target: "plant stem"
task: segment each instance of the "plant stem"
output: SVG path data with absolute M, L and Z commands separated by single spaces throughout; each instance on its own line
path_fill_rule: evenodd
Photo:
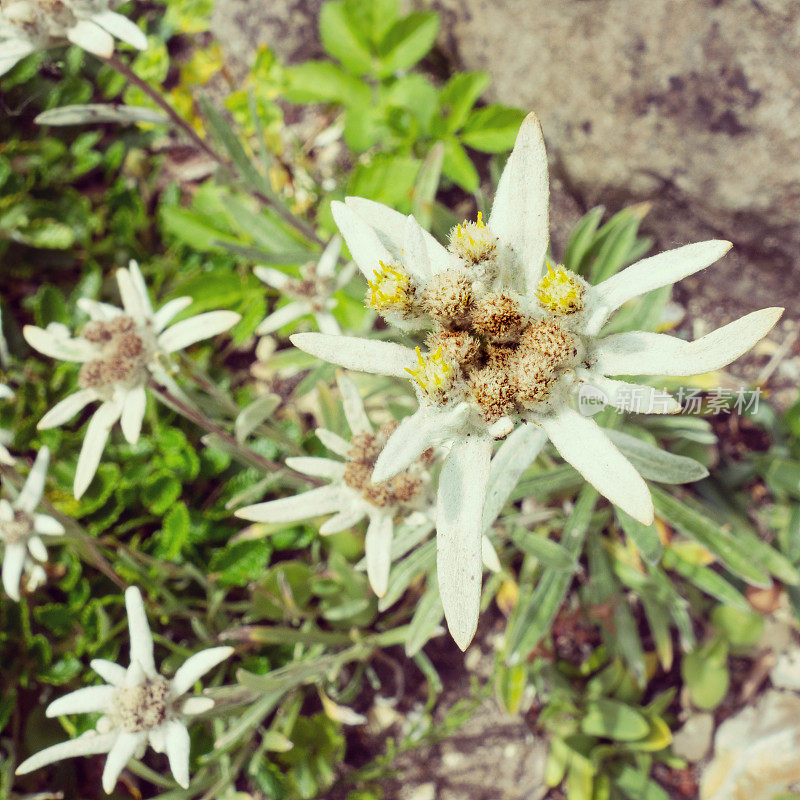
M 172 123 L 186 134 L 193 144 L 201 150 L 213 160 L 233 174 L 242 177 L 234 165 L 217 151 L 209 142 L 199 135 L 192 125 L 179 114 L 157 89 L 141 78 L 123 61 L 113 53 L 105 62 L 143 92 L 162 110 L 166 113 Z M 251 188 L 252 194 L 261 202 L 272 209 L 279 217 L 307 239 L 321 247 L 325 244 L 312 228 L 275 199 L 260 191 Z

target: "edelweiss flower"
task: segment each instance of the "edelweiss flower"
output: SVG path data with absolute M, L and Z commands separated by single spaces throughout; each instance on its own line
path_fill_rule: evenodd
M 11 432 L 0 428 L 0 464 L 12 465 L 16 462 L 6 447 L 11 442 Z M 15 393 L 7 386 L 0 383 L 0 399 L 13 399 Z
M 91 667 L 107 684 L 80 689 L 54 701 L 46 710 L 47 717 L 86 713 L 102 713 L 95 729 L 75 739 L 51 746 L 29 758 L 18 767 L 17 774 L 26 774 L 49 764 L 72 757 L 108 753 L 102 779 L 103 791 L 111 794 L 121 772 L 132 758 L 141 758 L 148 744 L 158 753 L 166 752 L 172 773 L 178 784 L 184 788 L 189 787 L 189 735 L 185 722 L 186 718 L 209 711 L 215 703 L 209 697 L 184 697 L 199 679 L 233 653 L 233 648 L 225 646 L 204 650 L 188 658 L 171 679 L 164 678 L 155 668 L 152 636 L 139 590 L 132 586 L 125 593 L 130 639 L 130 665 L 127 669 L 112 662 L 96 659 L 91 662 Z
M 270 334 L 288 323 L 307 315 L 313 316 L 320 331 L 330 334 L 341 334 L 340 326 L 331 312 L 337 304 L 332 295 L 348 283 L 355 271 L 355 266 L 351 263 L 335 276 L 335 271 L 341 249 L 341 237 L 335 236 L 326 247 L 317 264 L 310 264 L 301 270 L 301 279 L 294 279 L 276 269 L 260 266 L 253 270 L 259 279 L 291 300 L 288 304 L 282 306 L 265 318 L 256 331 L 260 335 Z
M 481 219 L 454 227 L 446 249 L 414 221 L 380 204 L 355 197 L 334 205 L 333 214 L 355 260 L 370 284 L 366 302 L 399 327 L 429 329 L 424 352 L 387 342 L 310 333 L 295 334 L 291 340 L 302 350 L 347 368 L 411 379 L 420 401 L 419 411 L 401 423 L 375 464 L 374 480 L 386 481 L 434 443 L 453 443 L 440 477 L 437 521 L 439 548 L 438 577 L 449 628 L 456 642 L 464 648 L 474 634 L 479 607 L 481 521 L 493 439 L 505 436 L 522 422 L 541 426 L 559 453 L 606 497 L 646 525 L 653 520 L 652 498 L 644 481 L 596 423 L 573 408 L 578 388 L 588 382 L 613 404 L 625 407 L 624 397 L 642 397 L 645 388 L 606 377 L 620 375 L 690 375 L 719 369 L 747 351 L 774 326 L 783 309 L 770 308 L 750 314 L 693 342 L 645 331 L 602 336 L 601 329 L 611 314 L 629 300 L 701 270 L 723 256 L 732 245 L 719 240 L 693 244 L 643 260 L 594 287 L 561 267 L 544 269 L 548 240 L 548 172 L 542 131 L 534 114 L 523 125 L 499 184 L 489 223 Z M 678 411 L 674 401 L 665 410 Z
M 30 592 L 45 582 L 46 576 L 41 562 L 47 562 L 47 550 L 40 536 L 62 536 L 65 530 L 59 521 L 47 515 L 35 513 L 43 494 L 50 454 L 48 447 L 43 447 L 39 452 L 22 490 L 13 503 L 0 498 L 0 542 L 4 547 L 2 566 L 2 581 L 6 592 L 13 600 L 20 601 L 20 582 L 23 571 L 28 575 L 27 587 Z
M 298 472 L 330 481 L 330 485 L 319 487 L 298 495 L 244 507 L 236 512 L 237 517 L 255 522 L 288 523 L 328 514 L 335 514 L 321 525 L 320 534 L 329 535 L 349 529 L 366 517 L 369 521 L 365 542 L 367 573 L 374 591 L 380 598 L 386 592 L 388 576 L 392 558 L 392 543 L 396 522 L 415 530 L 427 529 L 422 535 L 433 530 L 431 493 L 427 468 L 433 459 L 433 449 L 427 449 L 389 479 L 380 483 L 372 483 L 372 471 L 377 457 L 397 424 L 391 423 L 383 426 L 377 431 L 373 428 L 356 387 L 349 378 L 339 373 L 337 381 L 343 401 L 344 411 L 352 436 L 349 442 L 327 429 L 317 429 L 317 436 L 326 447 L 344 460 L 314 457 L 295 457 L 286 459 L 287 465 Z
M 138 264 L 132 260 L 128 269 L 118 269 L 117 279 L 124 310 L 85 298 L 78 301 L 79 305 L 92 318 L 75 339 L 64 325 L 52 324 L 45 329 L 27 325 L 22 332 L 29 344 L 46 355 L 63 360 L 82 363 L 79 378 L 80 390 L 56 404 L 37 424 L 40 429 L 55 428 L 72 418 L 89 403 L 101 401 L 87 428 L 75 475 L 74 492 L 77 499 L 85 492 L 95 474 L 111 428 L 119 419 L 125 440 L 133 444 L 138 441 L 145 411 L 146 397 L 145 387 L 151 378 L 170 386 L 171 381 L 164 367 L 169 354 L 228 330 L 240 320 L 239 314 L 227 311 L 205 312 L 167 327 L 174 317 L 190 305 L 193 300 L 188 297 L 174 298 L 154 313 Z
M 138 26 L 125 17 L 110 10 L 108 0 L 9 0 L 0 10 L 0 75 L 5 74 L 22 59 L 34 52 L 70 42 L 101 58 L 108 58 L 113 54 L 114 36 L 140 50 L 147 50 L 147 38 Z

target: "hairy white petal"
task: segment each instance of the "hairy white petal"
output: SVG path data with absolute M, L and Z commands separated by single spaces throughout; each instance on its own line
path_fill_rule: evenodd
M 326 246 L 317 264 L 316 273 L 319 277 L 329 277 L 334 275 L 341 252 L 342 248 L 342 238 L 337 234 L 332 237 L 330 241 Z
M 385 514 L 375 514 L 370 520 L 366 535 L 365 542 L 367 573 L 372 588 L 379 599 L 386 593 L 391 562 L 391 549 L 393 529 L 392 517 Z
M 129 587 L 125 593 L 125 601 L 127 610 L 130 639 L 131 663 L 136 663 L 141 667 L 147 677 L 155 677 L 157 673 L 154 661 L 152 633 L 149 626 L 141 593 L 137 587 Z
M 351 528 L 361 521 L 367 514 L 365 503 L 356 503 L 350 508 L 342 511 L 331 517 L 320 526 L 319 533 L 324 536 L 335 534 Z
M 42 540 L 39 536 L 30 536 L 27 541 L 27 547 L 28 551 L 33 558 L 43 563 L 48 560 L 47 550 Z
M 22 490 L 15 503 L 16 507 L 29 514 L 33 513 L 41 500 L 43 494 L 50 456 L 49 448 L 45 446 L 39 450 L 33 466 L 27 478 Z
M 354 260 L 365 277 L 369 280 L 373 278 L 374 271 L 380 269 L 380 262 L 389 263 L 394 260 L 392 255 L 372 228 L 348 206 L 338 201 L 334 201 L 331 205 L 332 214 Z
M 179 297 L 171 300 L 164 304 L 153 316 L 153 329 L 156 334 L 160 334 L 175 317 L 191 305 L 193 301 L 191 297 Z
M 337 383 L 342 399 L 345 416 L 352 433 L 355 434 L 372 432 L 372 426 L 367 416 L 363 402 L 356 386 L 352 380 L 341 372 L 338 372 L 336 376 Z
M 78 307 L 90 316 L 92 320 L 109 321 L 114 319 L 124 313 L 122 310 L 110 304 L 101 302 L 88 298 L 79 298 L 77 302 Z
M 593 307 L 587 326 L 587 332 L 595 336 L 611 313 L 631 299 L 661 287 L 670 285 L 709 266 L 724 256 L 733 245 L 720 239 L 691 244 L 661 253 L 637 262 L 590 289 L 590 302 Z
M 261 335 L 266 335 L 276 331 L 285 325 L 295 320 L 304 315 L 311 313 L 312 309 L 311 305 L 306 301 L 293 301 L 279 308 L 264 319 L 260 324 L 256 330 L 256 334 Z
M 37 429 L 44 430 L 54 428 L 68 421 L 84 408 L 89 403 L 99 399 L 96 390 L 87 388 L 74 393 L 59 402 L 49 411 L 44 415 L 37 425 Z
M 127 671 L 125 668 L 108 660 L 98 659 L 93 659 L 90 663 L 90 667 L 94 671 L 107 683 L 115 687 L 121 687 L 125 682 Z
M 264 266 L 256 266 L 253 270 L 254 274 L 264 283 L 280 292 L 284 291 L 291 280 L 289 275 L 276 269 Z
M 443 466 L 440 477 L 437 504 L 437 570 L 440 593 L 450 633 L 461 650 L 465 650 L 474 636 L 479 614 L 482 572 L 482 511 L 485 500 L 492 448 L 492 440 L 472 437 L 455 442 Z
M 345 203 L 351 209 L 377 232 L 380 239 L 388 249 L 399 252 L 402 248 L 406 233 L 407 218 L 403 214 L 380 203 L 360 197 L 347 197 Z M 456 260 L 452 254 L 428 232 L 420 228 L 425 244 L 432 273 L 443 271 L 451 267 Z
M 533 290 L 540 279 L 549 238 L 548 219 L 549 186 L 547 157 L 540 121 L 531 112 L 521 125 L 514 148 L 508 160 L 500 179 L 488 225 L 501 242 L 512 247 L 521 261 L 524 272 L 526 288 Z
M 301 494 L 244 507 L 235 512 L 235 516 L 249 521 L 278 523 L 283 522 L 293 522 L 339 511 L 343 500 L 343 489 L 338 486 L 323 486 Z
M 44 329 L 27 324 L 23 329 L 24 338 L 33 348 L 46 355 L 56 359 L 75 362 L 85 362 L 97 358 L 99 354 L 97 348 L 91 343 L 85 340 L 62 335 L 61 330 Z
M 133 285 L 138 295 L 144 318 L 150 320 L 153 316 L 153 309 L 147 288 L 138 264 L 133 258 L 129 263 L 128 271 Z M 130 22 L 126 18 L 122 17 L 126 22 Z M 119 15 L 113 15 L 119 17 Z
M 386 443 L 376 462 L 372 478 L 373 482 L 380 483 L 387 480 L 406 468 L 431 446 L 447 441 L 464 423 L 469 413 L 469 407 L 465 402 L 445 411 L 432 407 L 423 407 L 410 416 L 403 419 Z
M 652 524 L 654 514 L 653 503 L 647 485 L 633 466 L 619 451 L 596 423 L 573 410 L 566 408 L 554 416 L 543 418 L 539 421 L 553 444 L 565 460 L 569 463 L 606 498 L 636 519 L 646 525 Z
M 138 386 L 133 388 L 126 394 L 122 408 L 121 417 L 121 426 L 123 434 L 127 442 L 134 445 L 138 441 L 142 426 L 146 405 L 146 392 L 144 386 Z
M 89 20 L 81 20 L 67 32 L 66 36 L 69 41 L 87 51 L 101 58 L 108 58 L 113 54 L 114 44 L 112 36 L 105 30 Z
M 166 751 L 172 773 L 175 780 L 184 789 L 188 788 L 190 783 L 189 770 L 190 740 L 189 734 L 185 725 L 178 721 L 173 720 L 166 723 L 164 733 L 165 737 Z
M 315 319 L 320 332 L 324 334 L 338 336 L 342 335 L 341 327 L 335 317 L 329 311 L 322 311 L 314 314 Z
M 306 475 L 332 480 L 339 480 L 344 477 L 345 466 L 342 462 L 331 459 L 319 457 L 290 457 L 286 459 L 286 465 L 290 468 Z
M 407 369 L 413 368 L 417 362 L 414 351 L 404 346 L 388 342 L 345 336 L 332 336 L 319 333 L 310 332 L 296 334 L 290 337 L 291 342 L 301 350 L 321 359 L 348 369 L 381 375 L 408 378 Z
M 681 404 L 667 392 L 647 385 L 631 383 L 607 378 L 587 371 L 586 378 L 588 384 L 600 390 L 603 394 L 608 405 L 633 413 L 670 414 L 680 413 L 681 409 Z
M 350 450 L 350 444 L 340 436 L 324 428 L 317 428 L 315 432 L 317 437 L 326 448 L 337 455 L 346 458 Z
M 102 785 L 105 792 L 109 795 L 114 789 L 121 773 L 146 738 L 146 733 L 131 733 L 123 731 L 117 734 L 117 738 L 109 752 L 102 776 Z
M 42 767 L 69 758 L 110 752 L 118 736 L 117 732 L 102 734 L 89 732 L 80 737 L 51 746 L 37 753 L 20 764 L 16 771 L 18 775 L 28 774 Z
M 114 401 L 102 404 L 93 415 L 87 427 L 79 457 L 74 482 L 74 494 L 77 500 L 83 495 L 93 479 L 99 465 L 101 456 L 113 425 L 117 422 L 121 413 L 121 403 Z
M 135 48 L 144 51 L 148 46 L 147 38 L 143 31 L 133 22 L 126 17 L 111 11 L 104 11 L 92 16 L 91 20 L 118 39 L 129 44 Z
M 727 365 L 749 350 L 773 328 L 783 312 L 783 308 L 766 308 L 747 315 L 691 342 L 667 335 L 641 331 L 616 334 L 600 340 L 597 345 L 595 371 L 608 375 L 661 375 L 688 376 L 717 370 Z
M 228 330 L 240 321 L 241 317 L 238 313 L 227 311 L 213 311 L 200 314 L 178 322 L 160 335 L 158 341 L 160 347 L 169 353 L 185 348 L 199 341 L 213 337 Z
M 208 672 L 233 654 L 234 648 L 227 646 L 222 646 L 204 650 L 191 656 L 176 672 L 172 682 L 172 692 L 174 697 L 179 697 L 188 691 L 194 684 Z
M 502 567 L 498 555 L 493 545 L 487 536 L 483 534 L 481 541 L 481 554 L 483 566 L 490 571 L 494 573 L 501 573 Z
M 18 602 L 20 598 L 19 588 L 21 577 L 27 556 L 27 551 L 25 546 L 18 543 L 6 545 L 3 553 L 2 572 L 2 581 L 4 589 L 10 598 Z
M 68 694 L 53 701 L 46 709 L 46 716 L 53 717 L 68 715 L 101 712 L 108 710 L 116 690 L 116 686 L 92 686 L 83 688 Z
M 41 514 L 33 514 L 33 528 L 36 533 L 49 536 L 59 536 L 64 534 L 65 530 L 63 525 L 57 520 L 49 515 Z

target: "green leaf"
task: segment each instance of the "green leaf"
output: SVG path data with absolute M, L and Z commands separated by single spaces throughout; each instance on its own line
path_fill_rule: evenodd
M 371 88 L 361 80 L 345 72 L 333 63 L 325 61 L 307 61 L 300 64 L 287 67 L 285 71 L 287 86 L 285 93 L 286 100 L 296 103 L 321 102 L 336 102 L 348 107 L 357 107 L 370 104 Z
M 709 474 L 706 467 L 693 459 L 673 454 L 634 436 L 618 431 L 609 429 L 605 431 L 612 441 L 645 479 L 667 484 L 677 484 L 693 482 L 704 479 Z
M 412 201 L 412 213 L 422 227 L 429 231 L 432 223 L 436 195 L 440 185 L 444 156 L 444 145 L 438 141 L 432 148 L 424 160 L 416 179 Z
M 453 134 L 464 125 L 474 105 L 490 83 L 490 75 L 485 72 L 463 72 L 452 76 L 439 93 L 439 101 L 441 120 L 442 134 Z
M 766 588 L 772 585 L 769 575 L 758 561 L 753 558 L 752 548 L 745 546 L 729 531 L 722 528 L 712 520 L 684 504 L 670 495 L 655 487 L 650 487 L 658 513 L 682 532 L 694 539 L 713 553 L 723 562 L 728 569 L 755 586 Z
M 40 125 L 63 126 L 106 123 L 127 124 L 143 122 L 154 124 L 165 124 L 169 122 L 169 118 L 163 112 L 151 108 L 112 103 L 103 104 L 91 103 L 65 106 L 49 110 L 40 114 L 36 117 L 35 122 Z
M 243 586 L 261 577 L 270 559 L 272 551 L 271 545 L 266 540 L 253 540 L 236 543 L 214 553 L 209 563 L 209 571 L 215 573 L 215 577 L 222 586 Z
M 764 619 L 762 615 L 753 610 L 746 611 L 736 608 L 724 606 L 718 606 L 712 610 L 711 621 L 715 628 L 724 634 L 729 643 L 739 648 L 752 648 L 758 643 L 762 636 L 764 629 Z
M 448 178 L 470 193 L 476 193 L 480 187 L 480 179 L 477 171 L 470 157 L 458 141 L 454 138 L 449 138 L 444 141 L 444 151 L 443 172 Z
M 546 536 L 536 532 L 517 528 L 511 533 L 511 538 L 522 551 L 538 559 L 545 565 L 555 570 L 572 574 L 577 566 L 576 558 L 564 547 Z
M 571 234 L 565 250 L 564 259 L 564 267 L 580 275 L 585 271 L 583 261 L 591 245 L 604 211 L 603 206 L 598 206 L 586 213 L 576 225 Z
M 727 664 L 728 649 L 725 641 L 721 638 L 712 641 L 685 655 L 681 664 L 681 673 L 689 691 L 692 702 L 700 709 L 711 710 L 717 707 L 726 696 L 730 683 L 730 676 Z
M 460 134 L 461 141 L 468 146 L 480 151 L 490 153 L 503 153 L 512 149 L 518 132 L 525 115 L 522 110 L 495 105 L 473 111 Z
M 644 737 L 650 732 L 650 726 L 645 716 L 633 708 L 621 702 L 608 698 L 600 698 L 587 704 L 584 715 L 581 721 L 581 731 L 587 735 L 627 742 L 635 741 Z
M 432 12 L 416 12 L 398 20 L 388 31 L 379 45 L 380 68 L 379 73 L 381 77 L 386 77 L 402 70 L 410 68 L 425 56 L 433 46 L 439 29 L 439 16 Z
M 164 516 L 162 529 L 157 535 L 157 543 L 156 556 L 168 560 L 175 560 L 180 554 L 183 548 L 187 544 L 190 534 L 190 518 L 188 510 L 184 502 L 178 502 L 170 508 Z
M 363 38 L 368 38 L 375 46 L 380 42 L 399 16 L 399 0 L 370 0 L 366 2 L 362 0 L 345 0 L 345 11 L 352 24 Z
M 434 572 L 429 576 L 429 587 L 417 603 L 413 617 L 409 626 L 408 634 L 405 645 L 406 656 L 411 657 L 415 656 L 430 639 L 444 618 L 444 612 Z
M 543 574 L 530 597 L 518 605 L 509 627 L 507 661 L 514 661 L 520 658 L 525 658 L 528 654 L 548 632 L 572 581 L 572 573 L 550 570 Z M 562 534 L 561 545 L 576 559 L 580 555 L 585 537 L 588 531 L 598 494 L 592 486 L 585 485 L 565 526 Z
M 404 211 L 410 208 L 414 186 L 421 163 L 415 158 L 382 154 L 373 158 L 369 165 L 359 164 L 351 175 L 349 194 L 374 200 Z
M 156 515 L 164 515 L 180 496 L 182 489 L 181 484 L 170 472 L 160 471 L 149 477 L 142 488 L 142 499 L 145 505 Z
M 373 57 L 363 35 L 346 10 L 345 3 L 338 0 L 331 0 L 323 4 L 319 19 L 319 29 L 323 46 L 328 53 L 339 61 L 350 73 L 359 76 L 371 71 L 373 64 Z
M 636 546 L 647 563 L 653 565 L 658 563 L 663 553 L 663 548 L 658 531 L 654 523 L 647 526 L 632 517 L 617 507 L 614 510 L 617 518 L 625 534 Z

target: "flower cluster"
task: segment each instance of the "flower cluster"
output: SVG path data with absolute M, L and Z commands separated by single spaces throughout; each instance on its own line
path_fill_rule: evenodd
M 49 717 L 94 713 L 101 714 L 95 728 L 76 739 L 48 747 L 23 762 L 17 769 L 17 774 L 25 774 L 57 761 L 78 756 L 108 753 L 101 784 L 106 793 L 112 792 L 122 771 L 131 759 L 141 757 L 148 743 L 157 754 L 166 752 L 173 776 L 180 786 L 188 789 L 190 740 L 186 724 L 193 716 L 211 711 L 215 702 L 207 697 L 186 697 L 196 682 L 233 653 L 233 648 L 225 646 L 212 648 L 196 653 L 186 660 L 171 679 L 163 676 L 155 666 L 153 641 L 140 592 L 132 586 L 125 594 L 130 640 L 130 663 L 127 668 L 109 661 L 94 659 L 90 666 L 106 683 L 80 689 L 52 702 L 45 711 Z
M 0 76 L 14 67 L 19 61 L 32 53 L 70 42 L 101 58 L 108 58 L 113 54 L 115 37 L 140 50 L 148 49 L 147 38 L 140 28 L 125 17 L 110 10 L 109 0 L 8 0 L 0 10 Z
M 54 406 L 37 424 L 41 430 L 63 425 L 90 403 L 101 401 L 87 428 L 75 475 L 74 492 L 77 499 L 86 491 L 95 474 L 112 427 L 119 421 L 125 440 L 136 444 L 140 434 L 146 406 L 146 387 L 152 381 L 159 385 L 171 387 L 175 384 L 169 374 L 169 356 L 179 350 L 228 330 L 239 321 L 241 315 L 228 311 L 207 312 L 171 324 L 175 317 L 192 304 L 190 297 L 175 298 L 154 312 L 137 262 L 131 261 L 128 269 L 118 269 L 117 278 L 123 309 L 83 297 L 78 304 L 91 317 L 78 336 L 74 338 L 65 326 L 53 323 L 45 329 L 29 325 L 24 328 L 24 336 L 31 346 L 50 357 L 82 364 L 79 375 L 79 390 Z
M 333 205 L 334 217 L 356 262 L 369 283 L 366 302 L 399 330 L 426 330 L 425 352 L 388 342 L 311 333 L 294 334 L 292 340 L 300 349 L 346 368 L 411 379 L 421 407 L 394 431 L 374 466 L 373 481 L 382 482 L 397 474 L 433 445 L 450 446 L 439 480 L 437 511 L 439 584 L 450 631 L 462 649 L 471 641 L 477 623 L 481 576 L 481 525 L 494 438 L 502 438 L 521 425 L 540 426 L 560 454 L 608 499 L 646 525 L 653 521 L 653 503 L 644 480 L 595 422 L 574 409 L 577 390 L 586 383 L 599 388 L 611 405 L 618 405 L 632 386 L 615 376 L 691 375 L 721 368 L 748 350 L 775 325 L 783 309 L 770 308 L 754 312 L 692 342 L 661 334 L 637 331 L 603 336 L 604 324 L 626 301 L 700 271 L 722 257 L 732 245 L 721 240 L 692 244 L 645 259 L 593 287 L 563 267 L 545 263 L 548 241 L 548 177 L 546 153 L 539 121 L 531 114 L 524 122 L 500 182 L 488 224 L 482 218 L 456 226 L 446 248 L 410 218 L 379 204 L 355 197 Z M 518 455 L 527 466 L 539 451 Z M 664 410 L 679 411 L 677 402 Z

